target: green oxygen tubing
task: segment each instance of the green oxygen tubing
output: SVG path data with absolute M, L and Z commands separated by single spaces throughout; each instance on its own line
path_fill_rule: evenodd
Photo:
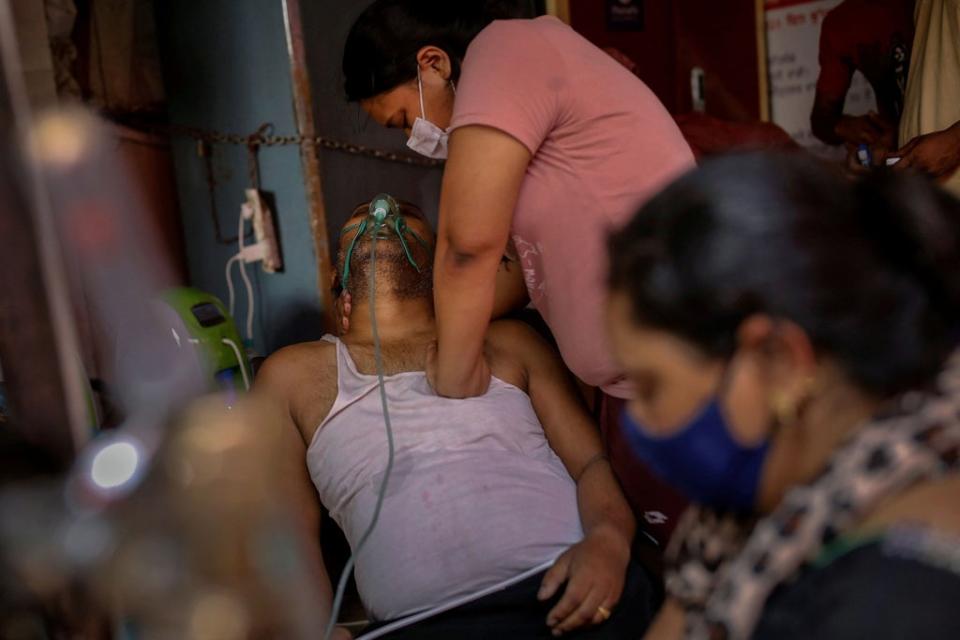
M 362 236 L 369 233 L 371 238 L 370 251 L 370 265 L 368 277 L 368 289 L 370 313 L 378 386 L 388 445 L 388 458 L 371 521 L 345 565 L 339 580 L 324 639 L 329 640 L 335 628 L 349 576 L 355 564 L 355 560 L 362 550 L 375 528 L 378 521 L 394 462 L 395 447 L 384 381 L 384 369 L 376 316 L 375 296 L 376 292 L 376 245 L 379 240 L 399 240 L 409 262 L 417 271 L 421 271 L 410 250 L 406 236 L 410 235 L 425 248 L 430 248 L 417 233 L 408 227 L 396 199 L 386 194 L 380 194 L 371 201 L 367 215 L 358 223 L 345 228 L 341 235 L 356 230 L 346 252 L 343 270 L 343 288 L 348 288 L 351 262 L 356 245 Z

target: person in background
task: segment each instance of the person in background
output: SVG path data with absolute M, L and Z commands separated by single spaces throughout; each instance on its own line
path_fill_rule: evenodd
M 811 119 L 812 133 L 828 145 L 847 145 L 849 156 L 855 157 L 858 146 L 863 143 L 873 149 L 875 161 L 882 161 L 884 153 L 897 147 L 896 129 L 902 113 L 913 38 L 913 16 L 914 0 L 845 0 L 827 14 L 822 23 L 819 50 L 820 69 Z M 843 113 L 844 104 L 855 71 L 861 71 L 875 92 L 878 111 L 861 116 L 850 116 Z
M 943 183 L 956 195 L 960 195 L 960 100 L 960 0 L 918 0 L 916 10 L 916 32 L 907 87 L 905 110 L 900 122 L 900 140 L 905 142 L 904 146 L 890 155 L 900 158 L 895 165 L 898 169 L 920 171 Z
M 610 242 L 609 327 L 619 360 L 638 390 L 623 419 L 634 452 L 696 503 L 682 518 L 667 554 L 667 600 L 647 638 L 808 639 L 935 639 L 960 637 L 960 355 L 960 202 L 925 179 L 889 171 L 852 182 L 810 158 L 794 155 L 735 156 L 709 161 L 656 196 Z
M 602 390 L 601 419 L 612 463 L 636 511 L 644 515 L 644 527 L 663 541 L 683 503 L 623 455 L 615 422 L 619 405 L 634 393 L 613 358 L 603 327 L 604 243 L 608 231 L 624 224 L 636 207 L 675 177 L 695 166 L 692 152 L 665 108 L 641 80 L 557 18 L 494 20 L 511 15 L 497 8 L 499 3 L 476 0 L 377 0 L 356 20 L 345 42 L 343 62 L 346 95 L 381 125 L 405 132 L 410 148 L 431 157 L 446 158 L 440 202 L 434 285 L 438 345 L 426 365 L 429 379 L 438 395 L 456 398 L 482 395 L 491 382 L 490 368 L 482 350 L 489 320 L 531 302 L 552 331 L 566 366 L 585 384 Z M 499 269 L 509 240 L 513 243 L 522 269 Z

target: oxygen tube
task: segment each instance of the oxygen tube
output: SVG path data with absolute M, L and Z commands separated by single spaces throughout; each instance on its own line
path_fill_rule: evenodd
M 352 255 L 359 239 L 368 232 L 371 236 L 368 287 L 370 317 L 373 339 L 377 379 L 388 446 L 388 458 L 371 521 L 345 565 L 339 580 L 324 639 L 329 640 L 335 628 L 349 576 L 357 558 L 373 532 L 378 521 L 394 462 L 395 447 L 384 381 L 384 369 L 376 316 L 375 292 L 376 258 L 377 239 L 393 240 L 389 233 L 395 234 L 401 243 L 408 261 L 420 273 L 420 268 L 414 259 L 407 243 L 406 234 L 412 235 L 423 247 L 429 248 L 418 234 L 408 227 L 397 202 L 390 195 L 380 194 L 371 201 L 367 216 L 360 222 L 344 229 L 343 233 L 357 229 L 345 254 L 343 281 L 344 290 L 348 285 Z M 385 235 L 381 239 L 380 234 L 385 231 Z

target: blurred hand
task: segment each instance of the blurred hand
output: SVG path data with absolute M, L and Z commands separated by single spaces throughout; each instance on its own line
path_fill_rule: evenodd
M 487 360 L 483 356 L 471 367 L 463 378 L 458 380 L 445 378 L 440 375 L 437 343 L 433 342 L 427 348 L 426 371 L 428 382 L 438 395 L 451 398 L 466 398 L 484 395 L 489 387 L 492 375 Z
M 845 145 L 847 153 L 846 160 L 846 167 L 849 173 L 856 175 L 866 174 L 871 168 L 861 164 L 858 154 L 858 145 L 848 143 Z M 874 165 L 876 162 L 876 158 L 874 158 Z
M 896 130 L 894 124 L 873 111 L 863 116 L 842 116 L 835 128 L 835 132 L 846 144 L 856 146 L 860 144 L 866 144 L 872 148 L 874 156 L 878 158 L 881 154 L 880 151 L 891 149 L 895 143 Z
M 622 594 L 627 566 L 630 558 L 630 546 L 620 533 L 610 529 L 594 529 L 579 543 L 573 546 L 561 555 L 544 577 L 537 598 L 542 601 L 550 599 L 565 582 L 564 595 L 547 616 L 547 624 L 557 636 L 583 626 L 600 624 L 607 619 L 598 609 L 602 607 L 610 611 L 616 606 Z
M 927 174 L 939 181 L 947 180 L 960 166 L 960 122 L 947 129 L 919 136 L 911 140 L 905 145 L 891 155 L 902 158 L 893 166 L 899 170 L 913 169 Z

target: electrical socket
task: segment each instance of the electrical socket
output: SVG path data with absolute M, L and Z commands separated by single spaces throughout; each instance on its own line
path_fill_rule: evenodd
M 253 213 L 252 218 L 253 226 L 256 242 L 263 247 L 262 267 L 265 272 L 272 273 L 282 270 L 283 264 L 274 224 L 273 213 L 258 190 L 254 189 L 245 189 L 246 199 L 245 206 L 249 206 Z

